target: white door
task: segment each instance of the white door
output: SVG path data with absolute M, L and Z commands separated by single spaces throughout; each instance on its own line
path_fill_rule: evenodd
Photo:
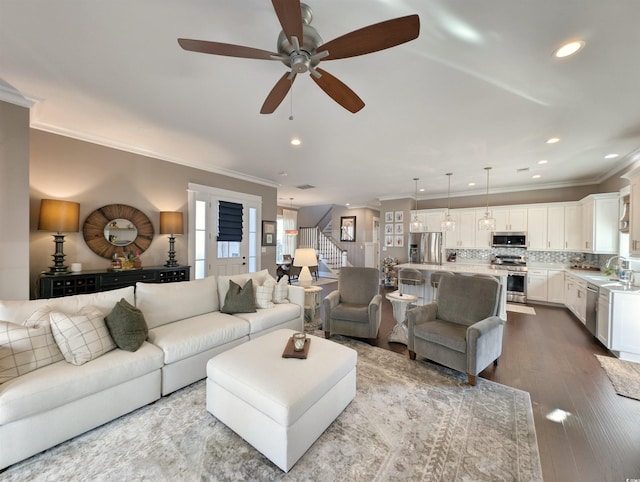
M 213 275 L 230 275 L 256 271 L 260 269 L 260 259 L 258 251 L 259 240 L 261 236 L 258 226 L 261 215 L 261 197 L 191 184 L 189 188 L 189 227 L 190 231 L 189 252 L 189 259 L 193 269 L 195 279 Z M 225 212 L 240 223 L 241 236 L 225 237 Z

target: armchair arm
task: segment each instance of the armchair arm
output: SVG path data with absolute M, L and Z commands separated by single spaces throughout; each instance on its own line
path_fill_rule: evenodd
M 369 338 L 376 338 L 381 322 L 382 300 L 382 294 L 378 294 L 373 297 L 368 306 L 369 322 L 370 330 L 370 334 Z
M 437 313 L 437 305 L 435 302 L 429 304 L 423 305 L 410 309 L 406 311 L 408 330 L 408 348 L 410 351 L 414 351 L 414 329 L 416 325 L 435 320 Z
M 495 315 L 475 323 L 467 328 L 467 373 L 473 375 L 477 375 L 478 373 L 501 355 L 504 320 Z
M 328 294 L 322 301 L 324 310 L 323 329 L 326 331 L 330 330 L 330 322 L 332 309 L 336 307 L 340 301 L 340 296 L 339 291 L 335 290 Z

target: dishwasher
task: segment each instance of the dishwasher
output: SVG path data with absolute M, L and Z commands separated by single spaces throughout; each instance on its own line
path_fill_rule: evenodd
M 586 327 L 592 335 L 597 336 L 597 308 L 599 293 L 599 286 L 592 284 L 588 284 L 586 292 L 586 319 L 585 323 Z

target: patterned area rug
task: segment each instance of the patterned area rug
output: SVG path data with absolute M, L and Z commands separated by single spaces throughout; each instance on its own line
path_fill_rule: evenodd
M 481 379 L 475 388 L 466 384 L 464 375 L 429 363 L 411 360 L 398 354 L 335 335 L 333 339 L 358 351 L 356 398 L 286 475 L 282 471 L 205 410 L 205 382 L 201 381 L 145 407 L 9 468 L 0 477 L 7 481 L 39 480 L 164 481 L 255 480 L 366 481 L 408 480 L 419 481 L 542 481 L 542 475 L 529 393 Z
M 611 357 L 595 355 L 611 382 L 617 394 L 633 399 L 640 400 L 640 364 Z

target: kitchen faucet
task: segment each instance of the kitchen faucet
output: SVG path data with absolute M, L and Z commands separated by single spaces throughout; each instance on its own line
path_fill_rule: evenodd
M 620 260 L 620 257 L 616 255 L 617 256 L 613 256 L 608 259 L 605 264 L 605 269 L 611 269 L 611 264 L 614 259 L 616 259 Z

